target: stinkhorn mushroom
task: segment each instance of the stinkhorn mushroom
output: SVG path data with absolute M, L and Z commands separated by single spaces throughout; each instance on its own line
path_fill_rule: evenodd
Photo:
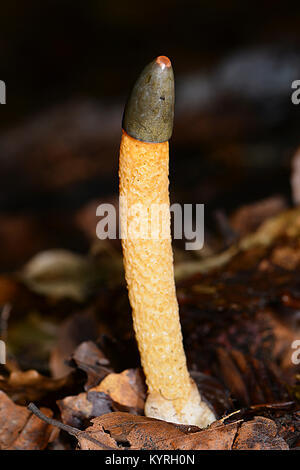
M 121 206 L 120 215 L 124 264 L 129 298 L 132 309 L 134 329 L 148 388 L 148 394 L 144 410 L 147 416 L 181 424 L 194 424 L 204 428 L 216 419 L 214 414 L 206 403 L 202 400 L 197 387 L 189 375 L 183 345 L 174 278 L 173 256 L 171 242 L 169 188 L 169 140 L 172 133 L 174 109 L 174 78 L 170 60 L 166 56 L 161 56 L 146 66 L 134 86 L 126 105 L 123 120 L 123 130 L 120 148 L 119 175 L 120 193 Z M 153 205 L 168 206 L 167 227 L 163 236 L 138 237 L 133 235 L 129 228 L 132 223 L 136 228 L 145 222 L 142 213 L 146 213 L 151 224 L 151 210 Z M 134 210 L 134 206 L 143 207 L 143 211 Z

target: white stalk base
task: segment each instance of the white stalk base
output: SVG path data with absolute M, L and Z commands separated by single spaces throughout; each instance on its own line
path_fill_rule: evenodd
M 213 412 L 203 400 L 202 400 L 196 384 L 193 384 L 190 396 L 188 401 L 181 410 L 179 415 L 174 408 L 172 401 L 164 398 L 157 392 L 153 392 L 148 395 L 145 405 L 145 414 L 146 416 L 174 423 L 181 424 L 195 425 L 201 428 L 205 428 L 217 419 L 216 418 Z

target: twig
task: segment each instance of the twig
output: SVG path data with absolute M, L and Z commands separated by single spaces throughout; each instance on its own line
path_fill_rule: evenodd
M 79 437 L 84 438 L 97 445 L 103 449 L 110 450 L 115 450 L 115 448 L 106 445 L 100 442 L 92 437 L 87 433 L 76 428 L 65 424 L 55 419 L 51 418 L 47 416 L 39 410 L 33 402 L 28 405 L 28 409 L 36 416 L 43 421 L 50 425 L 57 427 L 71 435 L 75 436 L 78 440 Z
M 224 423 L 226 421 L 234 416 L 244 416 L 246 413 L 259 411 L 262 410 L 287 410 L 292 409 L 296 402 L 292 401 L 284 401 L 286 402 L 270 403 L 251 405 L 250 407 L 237 410 L 227 415 L 220 419 L 220 422 Z

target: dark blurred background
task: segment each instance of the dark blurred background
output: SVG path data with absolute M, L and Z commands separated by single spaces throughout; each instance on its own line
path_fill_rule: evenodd
M 174 132 L 171 143 L 171 199 L 178 202 L 206 203 L 206 227 L 213 232 L 218 229 L 216 214 L 228 216 L 243 205 L 279 195 L 279 207 L 291 203 L 290 176 L 291 159 L 299 144 L 299 108 L 291 103 L 291 82 L 300 78 L 300 5 L 269 1 L 252 2 L 228 1 L 189 1 L 163 0 L 159 2 L 117 1 L 19 1 L 13 0 L 1 3 L 0 62 L 0 79 L 7 83 L 7 104 L 0 107 L 0 271 L 17 269 L 34 254 L 44 249 L 61 247 L 86 252 L 95 234 L 97 205 L 104 201 L 116 201 L 118 183 L 117 174 L 121 119 L 126 96 L 141 69 L 157 55 L 168 55 L 172 61 L 176 79 L 176 111 Z

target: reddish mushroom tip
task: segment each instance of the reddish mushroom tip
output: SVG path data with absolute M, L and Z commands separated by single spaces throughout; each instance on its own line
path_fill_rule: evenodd
M 171 62 L 169 58 L 165 56 L 159 56 L 158 58 L 157 56 L 156 62 L 162 69 L 166 67 L 169 68 L 171 67 Z

